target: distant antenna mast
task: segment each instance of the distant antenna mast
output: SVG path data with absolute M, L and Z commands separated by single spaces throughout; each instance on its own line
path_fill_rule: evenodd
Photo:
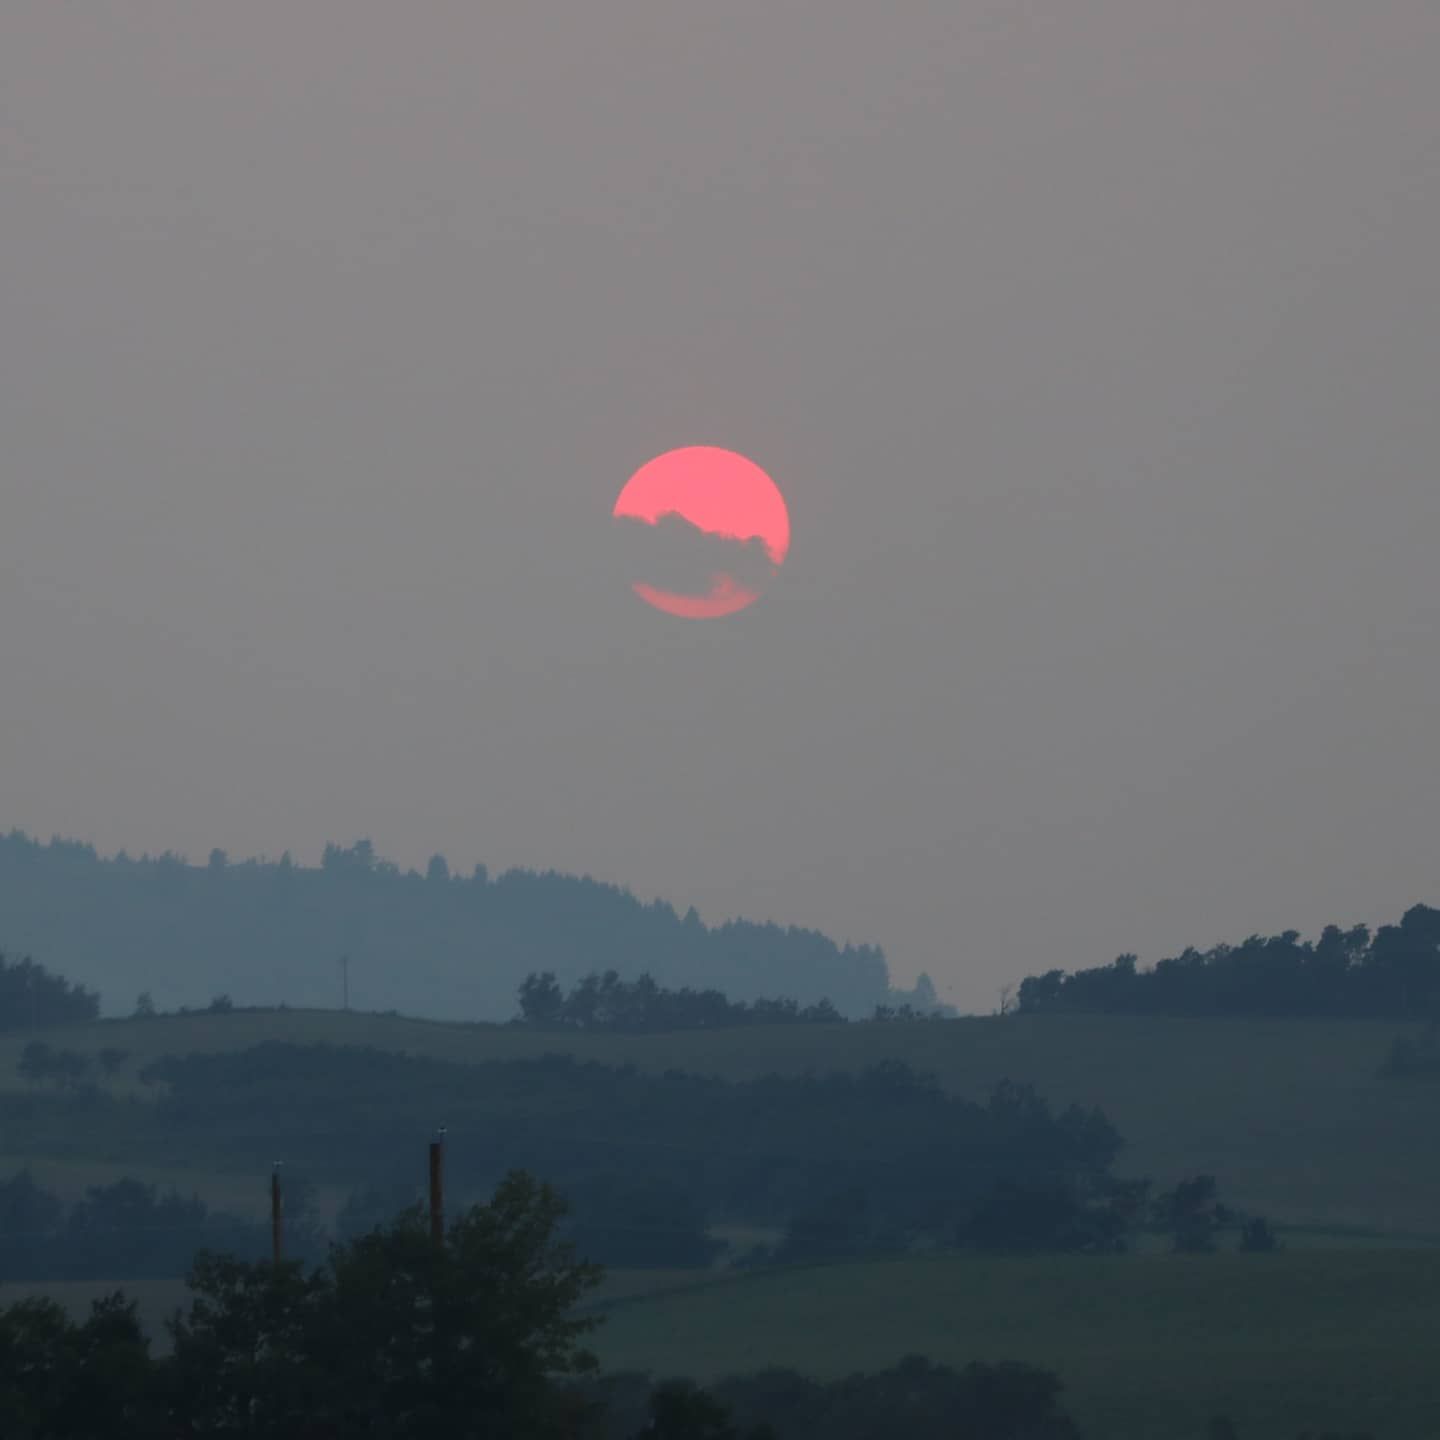
M 347 953 L 340 958 L 340 964 L 342 975 L 342 1005 L 344 1010 L 348 1012 L 350 1008 L 348 979 L 349 969 L 349 957 Z

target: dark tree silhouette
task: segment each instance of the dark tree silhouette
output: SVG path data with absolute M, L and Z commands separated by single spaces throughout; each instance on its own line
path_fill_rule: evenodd
M 0 951 L 0 1031 L 79 1023 L 95 1019 L 99 1012 L 99 999 L 97 995 L 52 973 L 28 958 L 12 962 Z
M 1237 946 L 1219 945 L 1205 952 L 1189 949 L 1141 970 L 1134 955 L 1121 955 L 1109 966 L 1068 973 L 1056 968 L 1025 979 L 1019 987 L 1019 1010 L 1029 1013 L 1070 1012 L 1194 1015 L 1434 1017 L 1440 1004 L 1440 910 L 1417 904 L 1397 924 L 1382 927 L 1372 936 L 1365 927 L 1327 927 L 1317 942 L 1303 941 L 1296 930 L 1270 937 L 1252 936 Z

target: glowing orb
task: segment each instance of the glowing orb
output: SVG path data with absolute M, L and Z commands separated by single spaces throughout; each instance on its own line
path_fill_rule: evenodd
M 614 504 L 613 515 L 631 547 L 630 563 L 634 593 L 657 609 L 686 618 L 710 618 L 734 613 L 751 605 L 783 562 L 790 544 L 790 515 L 778 486 L 760 467 L 738 453 L 717 447 L 695 446 L 671 450 L 649 461 L 630 478 Z

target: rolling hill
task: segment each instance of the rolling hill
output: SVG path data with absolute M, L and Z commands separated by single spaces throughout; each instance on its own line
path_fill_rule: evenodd
M 657 1072 L 680 1069 L 735 1079 L 778 1073 L 861 1069 L 889 1057 L 934 1073 L 951 1092 L 978 1100 L 1000 1078 L 1031 1082 L 1056 1104 L 1099 1105 L 1128 1142 L 1117 1170 L 1170 1183 L 1183 1174 L 1213 1172 L 1227 1201 L 1281 1222 L 1425 1236 L 1440 1233 L 1440 1151 L 1432 1144 L 1440 1087 L 1381 1079 L 1376 1073 L 1393 1039 L 1408 1028 L 1392 1022 L 1312 1020 L 1204 1020 L 1101 1016 L 1009 1016 L 927 1022 L 755 1027 L 655 1035 L 550 1033 L 507 1026 L 450 1024 L 371 1014 L 294 1010 L 201 1014 L 112 1021 L 44 1032 L 48 1044 L 93 1052 L 110 1045 L 127 1053 L 112 1087 L 141 1096 L 136 1070 L 160 1055 L 249 1048 L 263 1040 L 361 1045 L 460 1062 L 530 1058 L 554 1052 Z M 52 1141 L 67 1160 L 103 1159 L 104 1140 L 76 1130 Z M 0 1087 L 24 1088 L 15 1070 L 27 1035 L 0 1037 Z M 0 1153 L 0 1166 L 25 1158 Z
M 365 1008 L 449 1018 L 504 1020 L 514 1013 L 517 986 L 532 971 L 551 970 L 566 984 L 612 967 L 630 980 L 647 970 L 665 986 L 721 987 L 734 1000 L 782 994 L 808 1005 L 827 997 L 846 1015 L 867 1015 L 892 997 L 884 954 L 875 946 L 840 944 L 815 930 L 738 920 L 710 926 L 662 901 L 643 903 L 628 891 L 584 877 L 514 869 L 492 876 L 483 865 L 460 877 L 437 855 L 424 873 L 406 872 L 376 856 L 369 842 L 328 847 L 318 868 L 252 859 L 233 864 L 218 850 L 203 867 L 169 854 L 157 857 L 100 856 L 88 845 L 62 840 L 43 844 L 17 832 L 0 836 L 0 952 L 33 957 L 47 968 L 100 993 L 102 1015 L 129 1014 L 142 990 L 163 1010 L 202 1006 L 222 992 L 241 1005 L 325 1006 L 341 1000 L 340 957 L 348 956 L 351 994 Z

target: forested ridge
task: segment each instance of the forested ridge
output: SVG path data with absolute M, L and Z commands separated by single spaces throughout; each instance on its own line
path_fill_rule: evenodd
M 168 853 L 159 857 L 100 856 L 90 845 L 58 839 L 45 844 L 14 831 L 0 838 L 0 952 L 35 957 L 98 996 L 105 1015 L 130 1014 L 139 992 L 149 992 L 159 1010 L 198 1007 L 224 992 L 240 1005 L 338 1006 L 342 1000 L 341 958 L 347 957 L 350 1001 L 358 1008 L 445 1019 L 504 1020 L 513 1014 L 513 996 L 526 975 L 547 970 L 567 984 L 611 968 L 630 979 L 646 972 L 665 985 L 723 989 L 735 1001 L 780 995 L 809 1006 L 828 999 L 845 1016 L 866 1016 L 893 999 L 885 957 L 876 946 L 840 944 L 815 930 L 738 920 L 706 926 L 692 908 L 683 915 L 665 901 L 644 903 L 624 889 L 585 877 L 512 869 L 492 876 L 483 865 L 460 876 L 437 854 L 422 874 L 380 859 L 369 842 L 327 847 L 320 867 L 297 866 L 288 856 L 232 862 L 217 850 L 200 866 Z

